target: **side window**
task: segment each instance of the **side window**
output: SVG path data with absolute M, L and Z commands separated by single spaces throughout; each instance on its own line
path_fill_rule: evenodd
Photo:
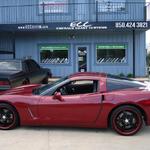
M 23 62 L 22 63 L 22 70 L 25 72 L 29 72 L 29 69 L 27 63 Z
M 35 68 L 33 69 L 37 71 L 40 70 L 40 67 L 35 61 L 31 60 L 31 64 L 32 68 Z
M 98 81 L 94 80 L 74 80 L 76 81 L 72 81 L 64 85 L 56 90 L 57 92 L 61 92 L 62 95 L 69 95 L 80 94 L 93 93 L 97 92 L 98 88 Z
M 114 79 L 108 78 L 107 81 L 107 89 L 108 91 L 112 91 L 124 89 L 131 88 L 142 87 L 143 85 L 139 83 L 136 83 L 136 81 L 122 80 L 124 79 L 120 80 L 122 79 Z
M 69 9 L 69 0 L 39 0 L 39 13 L 42 14 L 43 12 L 43 2 L 44 4 L 44 13 L 47 14 L 51 14 L 49 13 L 53 14 L 64 13 L 68 13 Z
M 118 90 L 123 88 L 121 82 L 116 81 L 118 80 L 112 79 L 107 79 L 107 90 L 110 91 Z
M 39 70 L 41 68 L 33 61 L 26 61 L 26 63 L 28 67 L 29 72 L 34 72 Z
M 29 61 L 26 61 L 26 65 L 28 69 L 29 72 L 32 72 L 32 68 Z

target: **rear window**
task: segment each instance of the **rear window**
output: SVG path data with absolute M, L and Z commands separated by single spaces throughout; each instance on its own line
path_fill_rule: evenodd
M 107 81 L 107 90 L 110 91 L 119 90 L 123 89 L 132 88 L 145 87 L 143 83 L 137 81 L 131 80 L 122 79 L 108 78 Z
M 22 67 L 21 62 L 17 61 L 19 62 L 15 61 L 0 61 L 0 70 L 22 70 Z

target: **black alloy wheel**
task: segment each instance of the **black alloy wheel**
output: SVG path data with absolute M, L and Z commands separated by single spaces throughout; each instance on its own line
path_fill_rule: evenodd
M 114 111 L 111 116 L 111 125 L 114 130 L 121 135 L 128 136 L 136 134 L 141 128 L 143 124 L 143 120 L 141 112 L 135 107 L 131 106 L 122 106 L 118 108 L 114 110 Z
M 0 129 L 3 130 L 7 130 L 12 129 L 18 126 L 19 124 L 19 119 L 18 115 L 16 111 L 13 107 L 8 104 L 1 103 L 0 106 Z

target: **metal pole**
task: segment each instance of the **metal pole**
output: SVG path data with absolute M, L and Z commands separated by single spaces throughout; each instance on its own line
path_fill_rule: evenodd
M 12 39 L 13 51 L 13 59 L 17 58 L 16 57 L 16 43 L 15 32 L 13 32 L 12 35 Z
M 144 9 L 144 13 L 145 21 L 147 21 L 147 6 L 145 6 Z
M 135 47 L 135 30 L 133 30 L 133 77 L 135 78 L 136 75 L 135 74 L 136 71 L 135 66 L 136 68 L 135 63 L 135 50 L 136 52 Z

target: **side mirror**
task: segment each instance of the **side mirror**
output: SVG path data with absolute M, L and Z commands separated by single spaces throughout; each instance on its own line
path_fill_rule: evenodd
M 53 99 L 56 99 L 60 101 L 64 101 L 64 98 L 63 100 L 62 96 L 60 92 L 55 92 L 54 97 L 53 95 Z

